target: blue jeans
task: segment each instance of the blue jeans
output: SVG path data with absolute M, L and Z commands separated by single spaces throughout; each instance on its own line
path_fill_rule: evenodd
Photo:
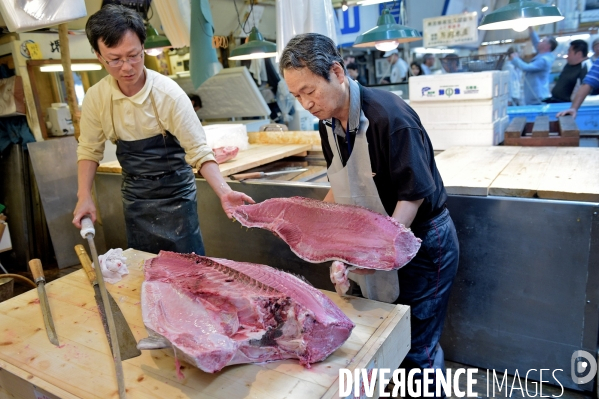
M 426 222 L 412 228 L 413 233 L 422 240 L 421 247 L 415 258 L 408 264 L 399 270 L 400 295 L 396 303 L 408 305 L 411 307 L 411 348 L 400 367 L 406 369 L 406 376 L 409 370 L 416 368 L 421 369 L 429 368 L 445 370 L 443 352 L 439 345 L 439 341 L 442 331 L 451 289 L 458 267 L 459 255 L 459 245 L 455 227 L 447 209 L 444 209 L 440 214 Z M 434 393 L 434 386 L 428 389 Z

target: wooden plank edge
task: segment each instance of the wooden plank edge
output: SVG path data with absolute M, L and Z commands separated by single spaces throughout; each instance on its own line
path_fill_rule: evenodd
M 496 187 L 490 186 L 488 196 L 497 196 L 529 198 L 534 198 L 537 194 L 537 189 L 525 189 L 502 187 Z
M 488 196 L 489 187 L 475 187 L 453 186 L 445 186 L 447 194 L 456 195 L 480 196 Z
M 221 176 L 226 177 L 231 175 L 237 173 L 250 169 L 264 165 L 269 163 L 302 153 L 308 151 L 312 148 L 312 144 L 305 144 L 292 151 L 285 151 L 274 154 L 262 159 L 254 165 L 240 169 L 237 167 L 233 167 L 228 170 L 221 171 Z M 296 146 L 300 146 L 300 144 L 290 144 Z
M 565 192 L 546 190 L 538 190 L 537 194 L 539 198 L 545 199 L 564 200 L 572 201 L 591 202 L 599 202 L 599 193 L 579 193 Z
M 353 362 L 353 366 L 347 368 L 353 373 L 356 368 L 367 368 L 372 361 L 374 368 L 389 368 L 394 371 L 401 363 L 410 348 L 410 314 L 407 307 L 403 305 L 397 305 L 397 306 L 375 333 L 353 359 L 360 359 Z M 339 389 L 339 378 L 336 378 L 332 385 L 321 398 L 326 399 L 340 398 Z M 401 338 L 405 338 L 406 332 L 408 336 L 408 347 L 398 348 Z M 379 388 L 378 381 L 375 385 L 373 398 L 378 398 L 378 392 Z M 397 336 L 395 340 L 388 340 L 387 338 L 397 331 Z M 392 366 L 386 362 L 392 362 L 397 363 L 397 366 Z M 385 358 L 387 355 L 392 355 L 393 359 Z
M 571 137 L 551 136 L 549 137 L 527 137 L 511 138 L 505 137 L 504 142 L 504 146 L 570 146 L 579 147 L 579 137 Z
M 11 374 L 22 379 L 22 380 L 27 381 L 31 384 L 44 390 L 51 394 L 63 399 L 79 399 L 79 397 L 61 389 L 54 385 L 49 383 L 43 379 L 28 372 L 7 362 L 0 359 L 0 369 L 5 370 Z

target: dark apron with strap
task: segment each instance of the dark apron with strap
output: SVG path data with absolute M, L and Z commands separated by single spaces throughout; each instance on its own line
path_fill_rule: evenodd
M 158 119 L 162 133 L 149 138 L 131 141 L 117 140 L 117 158 L 123 170 L 123 179 L 121 188 L 127 235 L 128 247 L 156 254 L 161 250 L 165 250 L 183 253 L 205 254 L 197 212 L 197 200 L 195 178 L 192 168 L 185 160 L 185 152 L 175 137 L 163 128 Z M 157 120 L 158 115 L 151 92 L 150 97 Z M 111 118 L 112 116 L 112 98 L 111 100 Z

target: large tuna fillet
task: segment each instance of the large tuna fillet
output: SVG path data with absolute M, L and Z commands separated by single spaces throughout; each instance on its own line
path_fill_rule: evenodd
M 362 268 L 382 270 L 391 270 L 398 269 L 408 263 L 418 252 L 421 240 L 408 229 L 394 219 L 358 206 L 335 204 L 299 197 L 270 199 L 254 205 L 244 205 L 236 207 L 232 215 L 244 226 L 262 228 L 273 232 L 285 241 L 296 255 L 309 262 L 339 261 Z
M 194 254 L 180 254 L 162 251 L 157 257 L 147 260 L 144 267 L 145 280 L 142 286 L 142 314 L 144 323 L 149 330 L 156 333 L 174 347 L 177 356 L 208 373 L 216 372 L 228 365 L 296 358 L 305 366 L 323 360 L 343 344 L 350 335 L 354 325 L 331 300 L 318 290 L 296 277 L 268 266 L 199 256 Z M 140 341 L 140 350 L 165 346 L 151 346 L 156 337 Z

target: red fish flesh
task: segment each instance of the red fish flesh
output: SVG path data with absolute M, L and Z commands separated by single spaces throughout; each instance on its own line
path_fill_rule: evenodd
M 296 358 L 307 367 L 312 363 L 322 361 L 344 343 L 350 335 L 354 324 L 327 296 L 297 277 L 268 266 L 199 256 L 194 254 L 180 254 L 162 251 L 158 256 L 146 261 L 144 266 L 145 280 L 142 286 L 142 313 L 144 323 L 149 330 L 156 333 L 153 338 L 142 340 L 138 346 L 141 350 L 167 346 L 151 346 L 156 334 L 175 348 L 177 356 L 206 372 L 213 373 L 228 365 Z
M 239 149 L 238 147 L 232 146 L 228 146 L 224 147 L 214 148 L 213 151 L 215 155 L 216 161 L 219 164 L 226 162 L 226 161 L 234 159 L 238 153 Z
M 259 227 L 273 232 L 285 241 L 296 255 L 307 261 L 317 263 L 335 260 L 362 268 L 382 270 L 396 270 L 408 263 L 418 252 L 421 240 L 408 229 L 394 219 L 358 206 L 336 204 L 300 197 L 270 199 L 257 204 L 237 206 L 232 214 L 244 227 Z

